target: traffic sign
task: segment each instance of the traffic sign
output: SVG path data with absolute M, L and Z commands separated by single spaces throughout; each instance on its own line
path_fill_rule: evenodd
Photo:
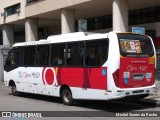
M 140 34 L 145 35 L 145 28 L 139 27 L 132 27 L 132 33 Z

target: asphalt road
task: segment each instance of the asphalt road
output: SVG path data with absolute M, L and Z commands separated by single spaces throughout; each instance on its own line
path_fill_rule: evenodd
M 135 102 L 128 102 L 113 100 L 115 101 L 76 101 L 74 105 L 73 106 L 69 106 L 63 105 L 60 98 L 45 96 L 29 94 L 24 94 L 20 96 L 14 96 L 10 94 L 10 88 L 6 87 L 1 84 L 0 87 L 0 111 L 3 112 L 9 111 L 10 112 L 16 112 L 18 111 L 22 116 L 22 111 L 24 116 L 25 115 L 31 112 L 37 112 L 39 111 L 42 116 L 42 118 L 38 118 L 39 120 L 52 119 L 56 119 L 57 116 L 59 120 L 60 119 L 66 119 L 70 120 L 75 119 L 88 119 L 86 120 L 93 119 L 97 120 L 100 119 L 110 119 L 110 120 L 114 119 L 118 119 L 127 120 L 128 118 L 124 116 L 128 114 L 130 118 L 135 120 L 133 115 L 132 117 L 131 114 L 144 113 L 145 115 L 148 110 L 150 114 L 154 112 L 155 114 L 160 111 L 160 107 L 157 107 L 155 102 L 153 99 L 152 102 L 144 101 L 139 103 Z M 26 120 L 30 119 L 32 120 L 34 118 L 0 118 L 3 120 Z M 151 119 L 151 117 L 143 117 L 135 116 L 141 119 Z M 152 118 L 157 120 L 160 118 L 154 117 Z M 43 118 L 44 116 L 48 116 L 49 117 L 47 118 Z M 124 114 L 118 114 L 120 113 L 126 113 Z M 49 116 L 52 116 L 52 118 L 50 117 Z

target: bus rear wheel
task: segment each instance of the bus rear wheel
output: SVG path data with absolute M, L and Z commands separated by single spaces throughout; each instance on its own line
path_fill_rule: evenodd
M 19 91 L 18 93 L 16 85 L 14 82 L 11 86 L 11 91 L 12 95 L 17 96 L 19 95 Z
M 64 105 L 72 105 L 73 104 L 73 100 L 71 90 L 68 88 L 64 88 L 62 92 L 62 97 L 61 95 L 62 99 Z

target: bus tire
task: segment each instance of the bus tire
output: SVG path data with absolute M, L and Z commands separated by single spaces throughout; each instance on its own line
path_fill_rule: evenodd
M 18 90 L 17 92 L 16 84 L 14 82 L 11 86 L 11 92 L 13 96 L 18 96 L 19 94 Z
M 71 90 L 68 88 L 64 88 L 62 91 L 62 95 L 61 98 L 62 96 L 62 101 L 64 105 L 69 105 L 69 106 L 73 104 L 73 100 Z

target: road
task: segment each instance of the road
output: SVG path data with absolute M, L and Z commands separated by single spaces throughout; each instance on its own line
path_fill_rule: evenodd
M 106 120 L 107 118 L 111 120 L 114 119 L 119 119 L 126 120 L 129 118 L 124 116 L 128 114 L 130 118 L 135 120 L 133 116 L 131 117 L 132 114 L 142 113 L 146 114 L 148 110 L 149 111 L 156 114 L 156 111 L 160 111 L 160 107 L 156 106 L 155 102 L 153 100 L 152 102 L 144 101 L 139 103 L 135 102 L 131 102 L 117 101 L 116 100 L 112 101 L 76 101 L 74 105 L 72 106 L 67 106 L 63 105 L 60 98 L 51 97 L 47 96 L 43 96 L 30 94 L 24 94 L 20 96 L 14 96 L 10 94 L 10 88 L 6 87 L 1 84 L 0 87 L 0 111 L 19 111 L 22 115 L 22 111 L 24 112 L 39 111 L 44 113 L 41 115 L 56 116 L 52 118 L 51 117 L 45 118 L 37 118 L 40 120 L 56 119 L 57 116 L 59 119 L 69 119 L 67 120 L 77 119 L 81 120 L 82 118 L 88 120 L 92 119 L 93 120 L 104 119 Z M 30 119 L 32 120 L 34 118 L 0 118 L 3 120 L 26 120 Z M 141 119 L 150 119 L 152 118 L 150 117 L 141 117 L 135 116 Z M 160 118 L 156 117 L 153 117 L 152 119 L 158 120 Z M 52 111 L 51 113 L 46 111 Z M 118 114 L 121 113 L 123 114 Z

